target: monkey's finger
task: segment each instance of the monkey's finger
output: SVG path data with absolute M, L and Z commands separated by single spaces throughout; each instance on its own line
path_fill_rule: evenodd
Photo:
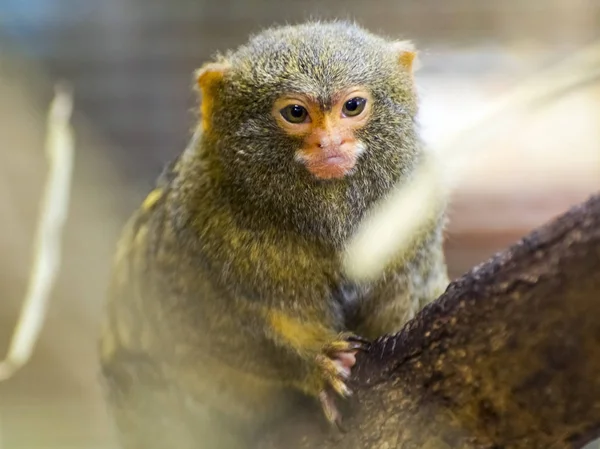
M 356 353 L 341 352 L 341 353 L 335 354 L 334 362 L 340 365 L 340 367 L 347 371 L 349 377 L 350 370 L 356 363 Z
M 368 352 L 369 351 L 371 347 L 371 343 L 366 343 L 362 341 L 356 341 L 348 340 L 351 344 L 353 349 L 356 350 L 364 352 Z
M 356 349 L 363 351 L 368 351 L 372 343 L 371 341 L 363 337 L 354 334 L 349 332 L 345 332 L 340 334 L 338 339 L 347 341 L 353 344 Z
M 343 352 L 352 353 L 360 350 L 360 344 L 356 343 L 352 343 L 344 340 L 337 340 L 326 344 L 322 351 L 333 357 L 337 354 Z
M 326 384 L 327 384 L 338 394 L 343 397 L 347 397 L 352 394 L 351 390 L 346 385 L 344 381 L 345 369 L 339 363 L 324 355 L 317 356 L 317 362 L 321 370 L 321 373 Z
M 336 393 L 345 398 L 352 396 L 352 392 L 344 382 L 344 381 L 337 376 L 333 377 L 334 376 L 329 376 L 328 382 L 331 387 Z
M 351 353 L 355 353 L 359 351 L 367 352 L 370 348 L 364 344 L 360 342 L 353 342 L 343 339 L 339 339 L 341 340 L 336 340 L 329 343 L 324 346 L 323 351 L 328 354 L 332 357 L 336 357 L 340 353 L 344 352 Z
M 338 410 L 335 404 L 334 399 L 330 393 L 325 389 L 319 393 L 319 399 L 323 410 L 326 417 L 329 422 L 336 425 L 339 429 L 343 430 L 342 424 L 342 420 L 341 415 Z
M 351 334 L 347 336 L 346 335 L 346 340 L 353 342 L 356 342 L 364 344 L 365 346 L 369 346 L 373 343 L 371 341 L 358 335 Z

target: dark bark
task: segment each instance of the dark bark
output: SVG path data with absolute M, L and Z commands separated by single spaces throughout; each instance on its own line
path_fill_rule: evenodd
M 368 354 L 361 356 L 354 371 L 352 408 L 346 414 L 346 434 L 335 432 L 323 426 L 320 414 L 307 411 L 288 421 L 266 437 L 263 447 L 283 449 L 312 448 L 379 449 L 406 448 L 448 449 L 452 448 L 537 449 L 578 448 L 597 437 L 600 429 L 600 195 L 596 195 L 535 232 L 452 283 L 443 296 L 427 307 L 398 334 L 379 339 Z

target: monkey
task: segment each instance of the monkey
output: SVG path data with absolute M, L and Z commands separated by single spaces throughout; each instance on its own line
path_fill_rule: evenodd
M 390 40 L 346 21 L 314 21 L 265 29 L 236 49 L 214 57 L 194 73 L 200 100 L 198 124 L 187 147 L 164 169 L 155 186 L 128 221 L 117 244 L 99 344 L 102 380 L 123 448 L 250 448 L 262 429 L 290 411 L 303 398 L 314 398 L 329 422 L 341 426 L 342 418 L 335 401 L 352 395 L 347 383 L 359 352 L 369 350 L 369 342 L 381 335 L 399 331 L 422 307 L 439 296 L 449 284 L 442 246 L 446 218 L 444 200 L 422 205 L 430 212 L 412 237 L 410 250 L 388 263 L 379 277 L 365 281 L 353 280 L 343 270 L 345 248 L 360 223 L 395 186 L 409 181 L 419 166 L 431 158 L 421 140 L 417 122 L 418 98 L 414 80 L 417 52 L 411 42 Z

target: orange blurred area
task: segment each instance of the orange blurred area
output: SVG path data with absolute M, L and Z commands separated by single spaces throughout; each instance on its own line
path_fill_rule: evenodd
M 374 4 L 352 0 L 280 2 L 183 0 L 110 0 L 102 2 L 4 0 L 0 5 L 0 176 L 0 348 L 7 349 L 25 291 L 32 257 L 34 230 L 47 167 L 44 152 L 47 109 L 55 81 L 65 79 L 74 86 L 76 149 L 75 171 L 69 217 L 63 241 L 63 263 L 42 333 L 31 361 L 12 379 L 0 385 L 0 449 L 115 448 L 100 394 L 95 350 L 97 327 L 115 240 L 128 214 L 141 201 L 165 162 L 182 150 L 190 136 L 195 98 L 191 88 L 192 72 L 217 51 L 243 43 L 249 34 L 274 23 L 295 22 L 309 18 L 353 18 L 373 31 L 404 39 L 413 39 L 421 52 L 421 69 L 417 75 L 422 98 L 421 122 L 425 139 L 432 142 L 476 116 L 479 109 L 523 78 L 600 37 L 600 3 L 594 0 L 511 0 L 503 2 L 479 2 L 475 0 L 384 0 Z M 452 197 L 446 247 L 450 273 L 455 278 L 535 228 L 600 189 L 600 85 L 580 90 L 524 119 L 512 132 L 495 139 L 471 158 Z

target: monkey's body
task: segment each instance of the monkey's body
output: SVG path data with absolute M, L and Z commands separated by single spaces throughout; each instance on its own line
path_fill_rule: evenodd
M 448 284 L 442 250 L 443 203 L 432 205 L 431 221 L 414 240 L 414 247 L 376 282 L 357 284 L 344 277 L 342 266 L 345 244 L 371 206 L 388 193 L 394 184 L 406 178 L 423 155 L 413 122 L 415 106 L 408 74 L 401 73 L 391 91 L 411 112 L 391 119 L 398 141 L 389 144 L 392 151 L 380 143 L 390 125 L 373 118 L 367 123 L 374 133 L 359 136 L 367 154 L 342 176 L 326 165 L 299 165 L 280 134 L 281 146 L 268 142 L 272 152 L 265 160 L 256 160 L 264 130 L 278 134 L 271 122 L 260 126 L 243 116 L 245 105 L 239 105 L 234 117 L 225 113 L 232 110 L 226 85 L 213 86 L 211 73 L 203 82 L 203 123 L 186 151 L 169 167 L 152 193 L 128 223 L 118 247 L 101 347 L 103 372 L 108 386 L 109 399 L 125 448 L 243 448 L 261 425 L 276 417 L 292 403 L 294 391 L 318 398 L 331 385 L 337 392 L 346 392 L 341 371 L 351 366 L 342 353 L 359 348 L 339 334 L 346 331 L 369 339 L 396 331 L 426 303 L 439 296 Z M 282 90 L 309 89 L 311 81 L 323 75 L 327 89 L 342 88 L 348 77 L 325 73 L 317 60 L 314 69 Z M 310 51 L 309 35 L 319 42 L 343 29 L 344 24 L 314 24 L 294 29 Z M 253 46 L 230 56 L 234 67 L 240 67 L 256 47 L 265 48 L 257 37 Z M 238 91 L 237 102 L 252 100 L 235 74 L 227 79 Z M 365 40 L 364 32 L 349 25 L 347 48 L 353 49 L 352 39 Z M 387 101 L 377 89 L 377 74 L 370 79 L 374 101 Z M 274 31 L 266 35 L 271 44 L 287 32 Z M 279 48 L 277 57 L 289 66 L 289 53 Z M 256 86 L 264 86 L 268 78 L 252 73 Z M 238 129 L 224 132 L 237 119 L 241 124 Z M 386 42 L 369 35 L 366 44 Z M 336 179 L 315 179 L 314 173 Z M 252 102 L 260 104 L 260 94 Z

